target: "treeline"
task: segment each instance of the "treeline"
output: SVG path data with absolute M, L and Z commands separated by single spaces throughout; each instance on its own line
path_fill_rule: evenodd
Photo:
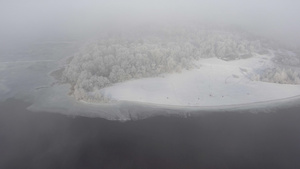
M 261 70 L 257 73 L 252 76 L 252 80 L 267 82 L 285 84 L 300 84 L 300 75 L 299 70 L 297 71 L 298 70 L 291 68 L 287 68 L 275 67 L 273 68 L 268 68 Z

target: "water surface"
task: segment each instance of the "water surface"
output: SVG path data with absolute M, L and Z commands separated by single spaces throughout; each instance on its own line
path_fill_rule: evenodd
M 300 168 L 300 105 L 287 108 L 280 108 L 270 113 L 259 112 L 255 114 L 247 112 L 215 112 L 187 118 L 173 116 L 169 117 L 163 116 L 152 117 L 147 119 L 127 122 L 111 121 L 99 118 L 74 117 L 44 112 L 30 112 L 25 109 L 30 104 L 14 99 L 10 99 L 0 104 L 0 168 L 7 169 L 25 168 L 48 169 L 54 169 L 110 168 L 123 169 L 164 168 L 180 169 L 184 168 L 239 169 L 256 169 L 260 168 L 269 169 L 296 169 Z

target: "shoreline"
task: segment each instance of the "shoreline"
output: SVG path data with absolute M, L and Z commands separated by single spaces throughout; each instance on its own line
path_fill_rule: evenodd
M 239 112 L 241 111 L 250 113 L 271 112 L 279 108 L 279 109 L 293 107 L 298 106 L 300 102 L 300 95 L 292 97 L 268 101 L 245 104 L 232 105 L 218 106 L 185 106 L 163 105 L 149 103 L 135 102 L 125 101 L 115 102 L 111 104 L 104 104 L 102 105 L 90 103 L 74 103 L 74 107 L 69 109 L 61 107 L 59 109 L 51 107 L 45 108 L 38 108 L 34 105 L 33 101 L 25 100 L 14 98 L 10 98 L 3 101 L 1 103 L 11 100 L 19 100 L 22 102 L 26 103 L 25 110 L 32 112 L 43 112 L 66 115 L 68 116 L 75 117 L 101 118 L 113 121 L 133 121 L 146 119 L 151 117 L 160 116 L 168 116 L 191 117 L 195 117 L 200 116 L 203 114 L 207 114 L 217 112 Z M 71 111 L 76 110 L 73 112 Z

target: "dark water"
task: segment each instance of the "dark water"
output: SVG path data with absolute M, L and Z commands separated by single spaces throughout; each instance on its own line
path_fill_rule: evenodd
M 190 118 L 172 117 L 155 117 L 137 121 L 121 122 L 104 120 L 99 118 L 71 117 L 58 114 L 41 112 L 37 113 L 25 111 L 27 104 L 17 100 L 9 100 L 0 104 L 0 169 L 25 169 L 29 168 L 44 169 L 84 169 L 97 168 L 102 169 L 111 168 L 120 169 L 124 168 L 133 169 L 163 168 L 182 169 L 190 168 L 219 169 L 300 169 L 300 106 L 279 109 L 272 113 L 257 113 L 259 114 L 229 112 L 225 113 L 213 113 Z

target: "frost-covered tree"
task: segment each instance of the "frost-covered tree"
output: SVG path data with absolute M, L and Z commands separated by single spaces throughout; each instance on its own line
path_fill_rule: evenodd
M 91 94 L 92 92 L 116 83 L 136 78 L 142 78 L 156 76 L 163 73 L 179 72 L 183 69 L 189 69 L 193 68 L 193 62 L 202 58 L 215 57 L 226 60 L 240 59 L 248 57 L 255 53 L 259 53 L 263 45 L 259 39 L 248 38 L 246 33 L 228 31 L 220 29 L 206 28 L 202 26 L 184 26 L 182 27 L 171 27 L 167 28 L 150 30 L 142 32 L 130 33 L 123 35 L 106 35 L 99 39 L 87 43 L 74 55 L 66 66 L 62 76 L 63 81 L 72 85 L 72 92 L 75 98 L 79 99 L 87 100 L 95 98 L 101 98 L 101 95 L 97 94 L 97 96 Z M 278 74 L 274 75 L 274 79 L 286 79 L 283 74 Z
M 263 70 L 261 70 L 258 74 L 254 74 L 252 77 L 252 80 L 262 81 L 267 82 L 285 84 L 300 84 L 300 71 L 292 68 L 283 68 L 277 67 L 275 68 L 267 68 Z

